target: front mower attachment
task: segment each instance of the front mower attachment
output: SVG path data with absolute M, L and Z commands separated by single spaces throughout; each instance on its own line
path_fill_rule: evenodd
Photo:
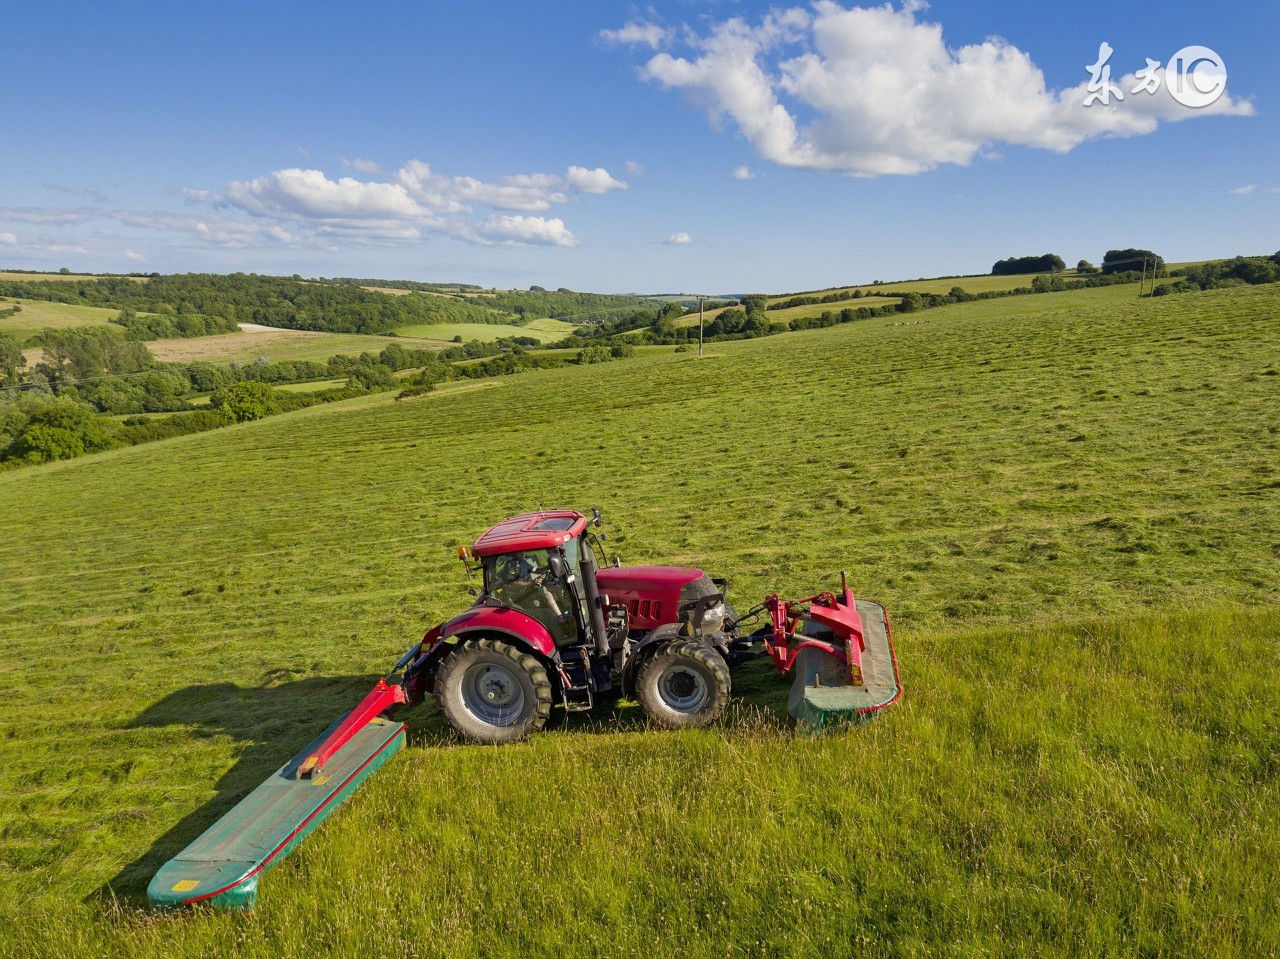
M 364 717 L 357 730 L 349 720 L 357 716 L 359 709 L 336 723 L 262 783 L 154 875 L 147 893 L 153 910 L 160 911 L 202 902 L 221 909 L 251 909 L 255 905 L 258 883 L 264 873 L 279 863 L 367 778 L 405 745 L 404 725 L 379 717 Z
M 876 712 L 895 702 L 902 693 L 886 610 L 877 603 L 856 599 L 842 580 L 841 596 L 825 593 L 800 601 L 784 601 L 773 595 L 765 602 L 772 619 L 772 641 L 766 641 L 767 651 L 781 672 L 794 668 L 796 673 L 789 699 L 789 712 L 799 724 L 815 730 L 841 722 L 870 720 Z
M 879 604 L 857 599 L 855 607 L 861 622 L 861 634 L 836 645 L 836 651 L 826 650 L 816 645 L 805 645 L 798 652 L 795 663 L 796 675 L 789 698 L 788 711 L 800 724 L 816 729 L 839 722 L 869 720 L 879 710 L 893 703 L 899 697 L 901 689 L 885 611 Z M 862 682 L 856 683 L 850 674 L 850 666 L 856 661 Z M 807 623 L 807 627 L 822 636 L 826 631 Z M 851 644 L 856 646 L 851 657 L 848 648 Z

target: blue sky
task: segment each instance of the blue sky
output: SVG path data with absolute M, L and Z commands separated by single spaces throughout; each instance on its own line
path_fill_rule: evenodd
M 1097 261 L 1109 247 L 1147 246 L 1175 261 L 1280 249 L 1280 146 L 1275 117 L 1280 6 L 1252 3 L 1078 4 L 1053 8 L 1022 3 L 779 4 L 662 0 L 651 3 L 462 4 L 67 4 L 55 2 L 6 9 L 0 178 L 0 268 L 366 276 L 619 292 L 783 292 L 879 279 L 984 272 L 1000 257 L 1048 252 Z M 1229 76 L 1224 94 L 1208 108 L 1185 107 L 1167 93 L 1133 93 L 1135 72 L 1192 44 L 1217 52 Z M 1109 64 L 1126 101 L 1082 106 L 1102 42 L 1114 49 Z

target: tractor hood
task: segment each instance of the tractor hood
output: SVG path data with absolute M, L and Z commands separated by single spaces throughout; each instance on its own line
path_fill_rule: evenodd
M 626 606 L 632 629 L 651 629 L 664 624 L 678 622 L 680 606 L 702 594 L 704 585 L 712 591 L 716 589 L 703 569 L 666 566 L 637 566 L 633 567 L 612 567 L 599 570 L 596 578 L 599 592 L 607 596 L 611 606 Z

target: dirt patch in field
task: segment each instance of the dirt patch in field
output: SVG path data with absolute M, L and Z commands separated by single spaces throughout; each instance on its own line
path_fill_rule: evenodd
M 26 370 L 34 369 L 35 365 L 43 361 L 44 355 L 43 349 L 37 348 L 21 350 L 26 362 Z
M 157 359 L 163 362 L 193 362 L 201 360 L 213 360 L 229 356 L 235 356 L 248 350 L 293 340 L 326 337 L 323 332 L 288 330 L 241 323 L 240 332 L 184 339 L 171 339 L 152 341 L 147 344 L 148 348 Z

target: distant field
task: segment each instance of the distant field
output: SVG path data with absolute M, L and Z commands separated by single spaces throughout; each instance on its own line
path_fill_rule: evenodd
M 439 344 L 403 336 L 397 338 L 354 334 L 343 334 L 263 328 L 256 331 L 183 339 L 167 339 L 148 342 L 147 346 L 157 359 L 167 362 L 192 362 L 204 360 L 218 363 L 251 362 L 261 356 L 269 360 L 308 360 L 323 361 L 334 355 L 380 352 L 392 343 L 397 342 L 406 347 L 423 349 L 436 348 Z
M 343 387 L 347 385 L 348 380 L 344 378 L 327 380 L 273 385 L 278 391 L 302 393 L 309 392 L 319 392 L 324 390 Z
M 868 284 L 797 294 L 788 294 L 770 299 L 770 303 L 785 300 L 797 295 L 824 295 L 828 293 L 851 292 L 858 289 L 868 292 L 892 292 L 947 293 L 954 287 L 958 286 L 970 293 L 1012 289 L 1031 285 L 1037 274 L 998 276 L 984 275 L 971 277 L 943 278 L 897 281 L 879 284 Z M 1057 274 L 1067 279 L 1079 278 L 1073 269 Z
M 14 316 L 0 317 L 0 330 L 12 334 L 21 344 L 45 328 L 61 329 L 85 326 L 106 325 L 119 315 L 119 310 L 39 301 L 0 299 L 0 312 L 15 305 L 21 306 L 21 311 Z M 111 324 L 115 330 L 122 331 L 121 327 Z
M 571 334 L 575 328 L 574 323 L 550 318 L 541 318 L 529 321 L 522 325 L 523 330 L 553 334 L 558 338 Z M 533 335 L 532 332 L 526 335 Z
M 456 323 L 450 324 L 425 324 L 400 327 L 397 332 L 400 337 L 415 337 L 447 344 L 456 336 L 461 336 L 463 341 L 478 340 L 482 342 L 493 342 L 502 337 L 528 336 L 543 342 L 561 339 L 573 331 L 574 325 L 563 321 L 540 319 L 523 326 L 503 324 Z
M 34 282 L 51 280 L 60 281 L 91 281 L 104 278 L 92 275 L 51 273 L 31 273 L 9 272 L 0 271 L 0 280 L 30 281 Z M 148 282 L 149 277 L 123 277 L 132 281 L 142 283 Z
M 405 296 L 415 293 L 419 293 L 424 295 L 444 297 L 450 299 L 459 299 L 458 295 L 453 292 L 425 290 L 416 290 L 393 287 L 386 287 L 366 286 L 361 288 L 367 290 L 395 296 Z
M 945 294 L 958 285 L 969 293 L 977 293 L 1031 286 L 1036 274 L 1014 276 L 984 276 L 896 281 L 888 283 L 856 285 L 813 291 L 806 291 L 769 297 L 768 304 L 778 303 L 800 296 L 821 296 L 832 294 L 851 293 L 856 290 L 878 293 L 908 292 Z M 802 316 L 817 316 L 826 310 L 838 310 L 852 306 L 896 305 L 901 299 L 885 298 L 845 300 L 822 304 L 813 304 L 767 313 L 775 321 Z M 684 326 L 697 326 L 697 313 L 682 318 L 677 325 Z M 708 323 L 726 309 L 734 307 L 724 307 L 705 312 L 704 321 Z M 1073 269 L 1057 274 L 1067 279 L 1080 278 Z

